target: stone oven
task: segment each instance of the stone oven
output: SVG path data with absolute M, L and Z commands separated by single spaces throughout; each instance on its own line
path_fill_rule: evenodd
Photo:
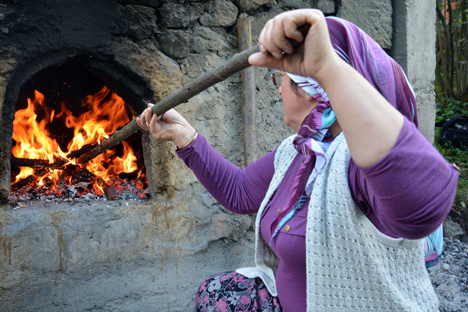
M 330 15 L 337 15 L 351 20 L 366 30 L 405 67 L 420 99 L 420 116 L 422 131 L 430 140 L 433 133 L 429 126 L 433 120 L 433 38 L 414 37 L 433 22 L 433 8 L 428 5 L 415 7 L 411 1 L 361 1 L 359 6 L 352 0 L 219 0 L 214 1 L 186 0 L 103 0 L 97 1 L 5 0 L 0 3 L 0 311 L 136 310 L 191 311 L 195 292 L 200 282 L 208 275 L 253 264 L 253 216 L 236 216 L 223 209 L 203 188 L 175 154 L 173 144 L 153 141 L 147 133 L 136 132 L 128 142 L 135 156 L 136 169 L 113 169 L 114 176 L 126 182 L 125 189 L 132 189 L 134 194 L 119 192 L 116 197 L 98 191 L 88 181 L 99 182 L 98 172 L 87 169 L 91 175 L 62 189 L 60 199 L 38 186 L 29 186 L 30 197 L 18 197 L 12 178 L 19 171 L 18 158 L 35 159 L 31 154 L 11 154 L 19 144 L 14 131 L 20 111 L 35 107 L 38 123 L 48 121 L 44 128 L 24 127 L 25 131 L 55 139 L 62 150 L 69 152 L 72 138 L 83 131 L 77 124 L 59 120 L 59 116 L 86 116 L 85 121 L 106 119 L 116 126 L 119 115 L 126 116 L 124 124 L 141 113 L 149 102 L 156 103 L 207 71 L 223 63 L 239 51 L 240 32 L 238 28 L 240 19 L 248 20 L 251 29 L 247 36 L 253 45 L 265 21 L 284 10 L 315 6 Z M 242 133 L 247 131 L 243 117 L 243 76 L 239 73 L 199 94 L 177 108 L 226 158 L 241 167 L 247 164 Z M 268 69 L 254 69 L 255 117 L 257 157 L 266 153 L 292 132 L 283 125 L 281 99 L 270 82 Z M 92 118 L 87 115 L 92 102 L 98 107 L 105 101 L 111 105 Z M 123 155 L 123 146 L 105 157 L 112 160 Z M 105 168 L 111 165 L 99 159 Z M 419 59 L 412 59 L 417 50 Z M 72 173 L 62 179 L 71 179 Z
M 2 138 L 12 145 L 10 159 L 11 183 L 10 202 L 13 207 L 29 200 L 42 199 L 55 200 L 87 198 L 98 198 L 103 195 L 110 200 L 127 198 L 131 199 L 148 197 L 143 156 L 143 146 L 140 134 L 134 134 L 116 146 L 86 162 L 78 163 L 79 158 L 89 154 L 93 147 L 110 137 L 113 133 L 127 125 L 140 109 L 125 101 L 108 87 L 106 82 L 87 69 L 86 61 L 93 60 L 92 55 L 69 57 L 60 65 L 47 67 L 28 79 L 20 90 L 16 105 L 7 105 L 4 113 L 10 115 L 12 106 L 17 108 L 14 113 L 13 130 L 7 128 L 5 132 L 12 133 L 12 140 L 6 136 Z M 124 89 L 115 82 L 111 84 L 114 90 Z M 6 116 L 5 120 L 11 120 L 10 116 Z

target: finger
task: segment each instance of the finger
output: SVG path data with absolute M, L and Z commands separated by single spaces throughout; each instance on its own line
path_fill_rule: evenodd
M 283 57 L 284 53 L 292 54 L 294 50 L 294 48 L 290 38 L 287 35 L 287 33 L 285 27 L 285 18 L 283 17 L 277 20 L 272 31 L 272 38 L 271 38 L 277 48 L 282 51 Z
M 147 108 L 143 113 L 143 115 L 142 113 L 144 119 L 143 120 L 146 124 L 149 129 L 149 124 L 151 119 L 153 115 L 152 109 L 151 108 Z
M 146 127 L 145 123 L 142 122 L 141 117 L 137 117 L 136 120 L 136 122 L 141 129 L 147 131 L 148 129 Z
M 157 139 L 160 140 L 166 140 L 165 136 L 167 136 L 167 134 L 164 130 L 167 125 L 165 121 L 162 120 L 161 116 L 159 117 L 155 115 L 154 114 L 149 122 L 149 123 L 152 135 Z
M 147 107 L 144 112 L 146 112 L 145 114 L 146 118 L 146 120 L 148 123 L 150 119 L 153 114 L 152 109 L 155 105 L 151 103 L 149 103 L 148 102 Z
M 264 67 L 266 67 L 274 69 L 284 70 L 280 65 L 281 63 L 276 58 L 269 54 L 259 53 L 253 53 L 248 59 L 249 64 L 253 66 Z
M 149 125 L 152 130 L 152 132 L 159 132 L 158 118 L 159 119 L 157 115 L 154 114 L 149 121 Z
M 281 46 L 281 41 L 285 39 L 284 34 L 281 30 L 277 19 L 271 19 L 265 26 L 265 31 L 261 40 L 259 38 L 259 43 L 263 46 L 267 52 L 277 59 L 281 59 L 283 56 L 283 50 Z
M 258 43 L 260 52 L 263 53 L 268 53 L 267 49 L 264 47 L 263 42 L 266 42 L 266 40 L 265 38 L 268 27 L 269 27 L 269 23 L 267 22 L 262 29 L 258 38 Z
M 304 31 L 306 35 L 308 28 L 307 30 L 304 26 L 308 24 L 304 24 L 302 25 L 298 23 L 298 22 L 295 18 L 292 18 L 288 19 L 284 19 L 283 24 L 285 35 L 289 40 L 288 40 L 291 44 L 291 49 L 286 48 L 284 51 L 290 54 L 293 52 L 293 45 L 297 45 L 303 42 L 304 38 L 304 34 L 303 33 L 300 29 L 304 28 Z
M 150 128 L 147 125 L 147 119 L 148 121 L 146 114 L 146 108 L 137 119 L 137 124 L 138 122 L 139 126 L 145 130 L 147 130 Z

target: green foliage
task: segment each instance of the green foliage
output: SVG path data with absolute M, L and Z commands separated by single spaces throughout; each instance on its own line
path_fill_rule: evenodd
M 459 178 L 455 201 L 450 214 L 454 221 L 458 221 L 468 232 L 468 152 L 457 148 L 453 148 L 449 142 L 442 145 L 437 142 L 442 128 L 437 126 L 435 129 L 435 141 L 434 145 L 447 161 L 455 167 L 459 172 Z M 449 101 L 447 107 L 437 107 L 437 113 L 436 120 L 444 121 L 458 115 L 466 115 L 468 107 L 467 102 L 460 106 L 459 101 L 452 100 L 454 101 Z
M 468 102 L 463 102 L 459 100 L 453 98 L 443 99 L 442 102 L 437 101 L 436 112 L 436 123 L 447 121 L 455 116 L 459 116 L 463 115 L 468 117 Z
M 437 39 L 436 44 L 437 58 L 436 79 L 435 83 L 437 99 L 441 105 L 446 105 L 445 99 L 452 98 L 463 103 L 468 102 L 468 20 L 468 0 L 437 0 L 437 5 L 436 9 L 437 15 Z
M 451 217 L 458 222 L 468 230 L 468 159 L 468 151 L 463 151 L 463 150 L 451 147 L 449 143 L 442 145 L 437 143 L 437 140 L 440 134 L 441 127 L 436 127 L 435 132 L 435 137 L 436 139 L 434 145 L 449 163 L 451 163 L 459 172 L 459 180 L 454 204 L 452 208 Z
M 435 87 L 437 104 L 436 111 L 436 123 L 440 124 L 456 116 L 464 115 L 468 117 L 468 17 L 468 0 L 437 0 L 437 30 L 436 49 L 437 61 Z M 441 130 L 440 126 L 435 128 L 435 146 L 448 162 L 458 169 L 460 175 L 455 202 L 450 215 L 468 229 L 468 152 L 452 147 L 449 141 L 443 145 L 437 143 Z

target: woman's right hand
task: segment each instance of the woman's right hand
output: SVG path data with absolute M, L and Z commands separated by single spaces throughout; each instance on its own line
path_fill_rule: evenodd
M 162 116 L 158 116 L 151 111 L 154 104 L 148 104 L 148 108 L 144 110 L 140 116 L 136 118 L 136 122 L 141 129 L 146 131 L 150 131 L 151 135 L 156 139 L 166 141 L 174 141 L 178 148 L 181 149 L 189 145 L 196 136 L 197 132 L 183 116 L 179 114 L 176 110 L 172 109 L 166 112 Z
M 321 73 L 326 71 L 329 64 L 334 64 L 341 61 L 333 49 L 330 39 L 327 23 L 325 17 L 321 11 L 314 9 L 299 9 L 282 13 L 267 22 L 261 32 L 258 41 L 260 52 L 252 54 L 249 58 L 249 63 L 254 66 L 259 66 L 277 69 L 282 71 L 316 79 L 320 84 Z M 306 25 L 310 26 L 305 34 L 300 30 Z M 301 44 L 294 46 L 293 41 Z

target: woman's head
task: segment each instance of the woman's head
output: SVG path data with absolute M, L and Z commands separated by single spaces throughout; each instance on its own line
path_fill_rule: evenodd
M 274 84 L 279 88 L 278 91 L 282 98 L 284 109 L 284 124 L 298 132 L 304 120 L 311 111 L 317 106 L 318 102 L 311 96 L 298 86 L 296 82 L 289 77 L 287 73 L 277 72 L 272 75 Z
M 328 17 L 326 18 L 332 44 L 335 51 L 339 56 L 356 70 L 375 88 L 385 97 L 387 101 L 411 121 L 418 125 L 417 116 L 416 101 L 414 93 L 402 69 L 374 40 L 358 27 L 350 22 L 336 17 Z M 281 73 L 287 79 L 289 91 L 282 83 L 280 90 L 285 108 L 285 123 L 296 131 L 302 126 L 318 131 L 324 128 L 323 125 L 331 122 L 322 119 L 332 120 L 334 116 L 327 94 L 313 78 Z M 305 100 L 311 96 L 315 100 L 313 105 L 306 105 L 299 107 L 297 102 L 311 104 Z M 289 112 L 300 113 L 293 117 Z M 324 116 L 318 116 L 324 112 Z M 303 113 L 308 110 L 308 114 Z
M 308 128 L 316 132 L 323 129 L 327 129 L 332 126 L 336 119 L 328 99 L 328 96 L 315 80 L 309 77 L 304 77 L 288 73 L 278 72 L 272 75 L 273 83 L 279 87 L 279 92 L 282 97 L 283 101 L 285 115 L 284 116 L 284 123 L 293 129 L 298 132 L 304 122 Z

